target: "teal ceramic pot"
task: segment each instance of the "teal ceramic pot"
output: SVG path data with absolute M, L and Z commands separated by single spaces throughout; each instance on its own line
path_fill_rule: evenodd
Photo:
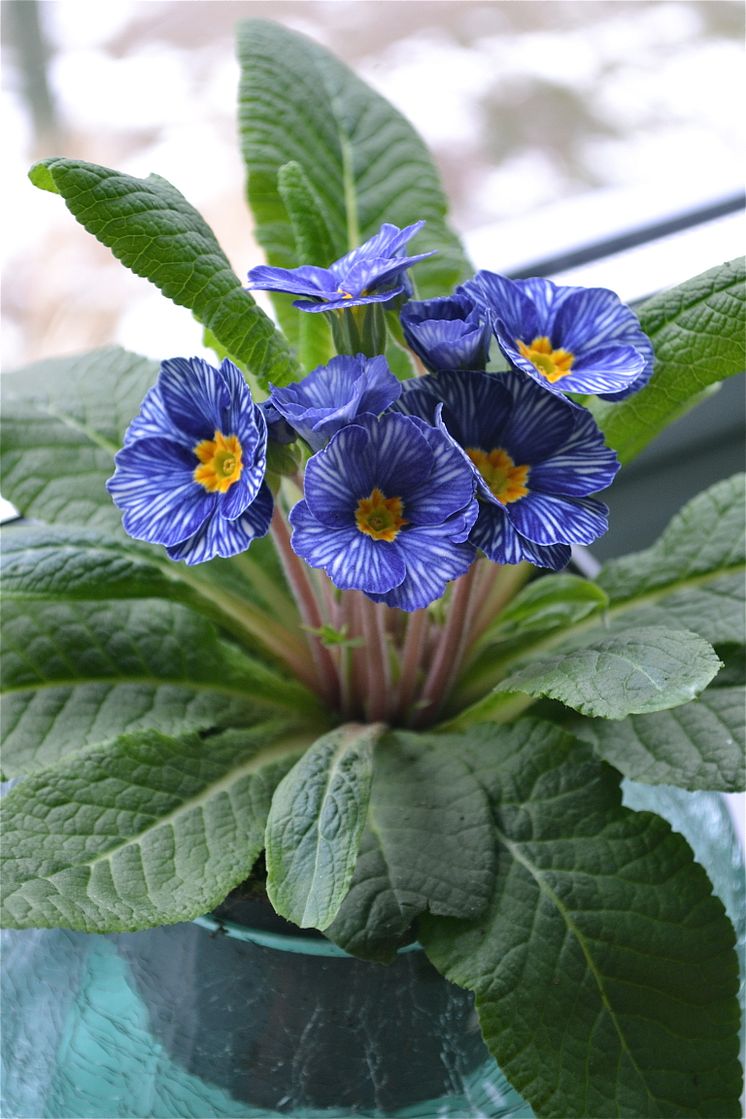
M 254 903 L 227 921 L 209 917 L 197 922 L 132 934 L 100 936 L 52 930 L 5 933 L 3 1012 L 4 1115 L 18 1119 L 106 1119 L 272 1116 L 392 1116 L 525 1117 L 533 1113 L 506 1082 L 481 1042 L 471 996 L 441 979 L 417 947 L 402 951 L 391 966 L 382 967 L 350 958 L 321 937 L 302 936 Z M 743 913 L 743 864 L 726 805 L 718 795 L 629 786 L 625 797 L 632 807 L 656 810 L 688 837 L 735 920 Z

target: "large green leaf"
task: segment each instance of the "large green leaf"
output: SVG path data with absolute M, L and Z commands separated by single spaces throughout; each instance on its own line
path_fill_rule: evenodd
M 374 755 L 374 774 L 365 830 L 350 889 L 332 925 L 325 934 L 347 950 L 366 959 L 390 962 L 400 944 L 411 938 L 414 919 L 423 912 L 474 918 L 485 909 L 493 889 L 495 852 L 488 801 L 478 779 L 449 740 L 398 732 L 389 734 L 377 744 Z
M 273 266 L 293 267 L 299 264 L 293 227 L 278 187 L 279 170 L 291 161 L 301 165 L 318 208 L 315 219 L 328 232 L 333 256 L 312 262 L 324 266 L 373 235 L 386 220 L 401 227 L 423 218 L 428 224 L 413 244 L 416 251 L 438 249 L 437 255 L 416 266 L 412 273 L 422 296 L 446 295 L 469 270 L 458 240 L 445 222 L 446 202 L 434 165 L 420 137 L 398 111 L 322 47 L 276 23 L 252 20 L 238 26 L 238 52 L 242 70 L 239 113 L 242 148 L 249 174 L 248 197 L 256 222 L 256 234 Z M 277 303 L 288 337 L 296 339 L 302 313 L 287 307 L 287 300 Z
M 736 475 L 709 488 L 686 505 L 672 520 L 658 541 L 650 549 L 607 563 L 598 576 L 598 585 L 609 595 L 612 617 L 644 624 L 648 622 L 670 624 L 674 621 L 699 633 L 712 643 L 744 642 L 743 610 L 746 533 L 746 494 L 743 475 Z
M 384 729 L 382 724 L 363 725 L 350 723 L 333 730 L 318 740 L 285 777 L 275 792 L 266 831 L 267 893 L 276 911 L 302 927 L 326 928 L 333 920 L 350 885 L 366 817 L 373 765 L 373 745 Z
M 483 719 L 499 715 L 507 697 L 519 692 L 535 698 L 544 697 L 556 700 L 583 714 L 610 719 L 621 719 L 628 715 L 664 710 L 691 700 L 709 684 L 722 665 L 711 646 L 698 635 L 684 630 L 672 630 L 661 627 L 634 627 L 609 637 L 583 641 L 576 645 L 571 642 L 542 656 L 535 656 L 509 673 L 478 708 Z
M 107 168 L 75 160 L 55 158 L 36 163 L 29 173 L 33 184 L 61 195 L 74 217 L 132 271 L 152 281 L 172 302 L 189 308 L 226 350 L 246 366 L 264 385 L 270 380 L 279 385 L 295 378 L 296 367 L 286 342 L 234 274 L 210 227 L 176 188 L 156 174 L 142 180 Z
M 479 728 L 458 746 L 490 796 L 498 855 L 495 890 L 488 913 L 473 923 L 429 916 L 420 920 L 419 937 L 432 961 L 449 979 L 476 992 L 477 1009 L 485 1039 L 510 1081 L 541 1117 L 659 1117 L 706 1116 L 716 1119 L 739 1115 L 738 970 L 733 931 L 707 878 L 682 837 L 656 815 L 622 808 L 618 774 L 594 758 L 590 749 L 549 724 L 523 720 L 511 728 Z
M 1 454 L 3 496 L 12 501 L 23 515 L 54 522 L 112 528 L 119 525 L 122 518 L 105 489 L 105 481 L 113 474 L 113 455 L 121 445 L 126 428 L 138 412 L 143 396 L 156 380 L 158 364 L 114 346 L 77 356 L 43 361 L 2 377 L 2 435 Z
M 739 474 L 712 486 L 687 504 L 671 522 L 657 543 L 645 551 L 609 562 L 599 574 L 597 588 L 609 601 L 605 609 L 591 610 L 594 594 L 588 594 L 586 617 L 581 616 L 586 599 L 573 592 L 567 601 L 565 626 L 556 626 L 561 606 L 552 606 L 552 589 L 560 596 L 565 592 L 552 576 L 530 585 L 505 612 L 509 624 L 515 608 L 516 624 L 500 625 L 500 618 L 486 636 L 488 644 L 467 667 L 451 707 L 455 712 L 469 703 L 474 704 L 456 720 L 460 726 L 492 716 L 478 697 L 517 667 L 549 655 L 555 661 L 566 652 L 638 628 L 662 627 L 671 630 L 690 630 L 715 645 L 744 643 L 743 613 L 746 563 L 744 556 L 744 477 Z M 490 697 L 485 703 L 499 703 L 501 718 L 508 713 L 506 698 Z M 545 604 L 541 583 L 551 584 Z M 523 616 L 527 624 L 515 633 Z
M 594 401 L 591 408 L 610 446 L 614 448 L 622 462 L 630 461 L 663 429 L 691 406 L 709 385 L 746 369 L 746 286 L 744 282 L 744 262 L 742 258 L 714 268 L 646 302 L 639 312 L 642 327 L 652 340 L 657 358 L 653 377 L 645 388 L 623 401 L 615 403 Z
M 266 816 L 274 787 L 307 742 L 270 724 L 205 738 L 194 735 L 174 739 L 152 731 L 121 737 L 105 749 L 94 748 L 24 779 L 2 801 L 4 845 L 4 923 L 12 927 L 65 927 L 97 932 L 137 929 L 192 919 L 220 903 L 228 892 L 247 877 L 262 847 Z
M 689 789 L 704 789 L 731 792 L 743 790 L 746 785 L 746 765 L 744 759 L 746 744 L 746 692 L 743 687 L 719 687 L 706 690 L 698 699 L 669 711 L 632 716 L 618 723 L 612 723 L 602 719 L 585 720 L 577 725 L 576 732 L 594 745 L 597 753 L 629 778 L 650 784 L 667 784 Z
M 137 729 L 154 728 L 168 733 L 254 723 L 269 710 L 299 712 L 311 722 L 319 710 L 315 699 L 298 684 L 218 638 L 214 625 L 184 606 L 158 599 L 134 599 L 118 601 L 95 601 L 9 600 L 3 605 L 2 618 L 4 655 L 2 661 L 4 768 L 8 776 L 50 764 L 63 755 Z

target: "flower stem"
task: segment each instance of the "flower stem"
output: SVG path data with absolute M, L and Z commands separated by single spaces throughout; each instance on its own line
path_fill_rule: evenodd
M 400 719 L 404 720 L 413 702 L 419 673 L 422 667 L 423 656 L 427 645 L 428 615 L 426 609 L 420 609 L 409 615 L 402 653 L 397 703 L 397 714 Z
M 318 602 L 303 564 L 292 548 L 287 525 L 279 508 L 276 504 L 271 523 L 271 530 L 285 575 L 297 604 L 303 623 L 312 630 L 321 628 L 323 621 Z M 306 637 L 316 671 L 318 682 L 318 691 L 325 700 L 334 707 L 338 705 L 339 693 L 337 672 L 329 651 L 315 634 L 307 632 Z
M 367 685 L 365 699 L 365 708 L 368 721 L 372 723 L 384 721 L 388 715 L 391 693 L 390 671 L 386 633 L 384 621 L 384 608 L 371 602 L 362 592 L 358 592 L 368 659 Z
M 469 569 L 455 584 L 447 619 L 442 631 L 431 666 L 422 689 L 419 709 L 413 718 L 414 725 L 423 725 L 432 722 L 445 698 L 445 689 L 458 670 L 463 656 L 471 620 L 471 606 L 472 591 L 478 565 L 474 562 Z

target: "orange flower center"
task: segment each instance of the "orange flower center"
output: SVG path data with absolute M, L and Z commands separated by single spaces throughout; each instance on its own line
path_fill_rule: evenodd
M 530 469 L 529 465 L 515 465 L 510 455 L 504 449 L 496 448 L 488 452 L 475 448 L 467 448 L 466 453 L 478 470 L 492 493 L 501 503 L 506 504 L 516 501 L 528 494 L 527 481 Z
M 515 340 L 520 351 L 550 383 L 554 383 L 570 373 L 574 358 L 573 354 L 563 349 L 553 349 L 548 337 L 543 336 L 535 338 L 528 346 L 520 339 Z
M 209 492 L 225 493 L 240 478 L 243 467 L 241 445 L 236 435 L 225 436 L 217 429 L 212 440 L 203 440 L 194 447 L 194 452 L 201 464 L 194 469 L 193 479 Z
M 400 497 L 386 498 L 376 486 L 367 498 L 360 498 L 355 513 L 356 523 L 358 530 L 376 540 L 391 542 L 395 540 L 402 526 L 409 522 L 402 516 L 403 504 Z

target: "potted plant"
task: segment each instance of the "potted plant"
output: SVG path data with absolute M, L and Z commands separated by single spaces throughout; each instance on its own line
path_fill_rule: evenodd
M 688 504 L 654 547 L 606 565 L 596 581 L 565 572 L 573 545 L 588 545 L 606 530 L 606 507 L 596 495 L 709 385 L 743 369 L 743 267 L 725 264 L 648 301 L 637 318 L 613 293 L 472 271 L 445 217 L 446 203 L 425 147 L 402 116 L 320 47 L 274 24 L 254 20 L 239 27 L 241 138 L 256 229 L 269 261 L 241 284 L 202 218 L 173 185 L 59 157 L 31 169 L 34 185 L 61 195 L 73 215 L 126 265 L 196 316 L 216 360 L 166 354 L 161 365 L 115 348 L 45 363 L 6 379 L 3 489 L 25 518 L 5 533 L 5 775 L 23 777 L 4 799 L 4 924 L 16 928 L 62 928 L 121 936 L 157 1034 L 197 1077 L 229 1092 L 229 1102 L 201 1101 L 216 1114 L 259 1114 L 237 1106 L 383 1114 L 441 1099 L 443 1114 L 478 1113 L 444 1081 L 498 1076 L 469 1020 L 472 991 L 484 1042 L 515 1090 L 514 1115 L 738 1115 L 737 963 L 732 925 L 685 839 L 658 815 L 622 805 L 622 778 L 688 790 L 743 789 L 741 648 L 743 488 L 739 478 L 721 482 Z M 266 956 L 246 978 L 242 950 L 226 956 L 226 985 L 215 995 L 210 966 L 177 938 L 207 937 L 194 920 L 238 943 L 269 944 L 307 929 L 302 977 L 283 956 L 268 986 L 282 990 L 221 1080 L 218 1056 L 196 1046 L 184 1019 L 187 961 L 211 1027 L 228 1015 L 239 1032 Z M 306 1098 L 249 1083 L 271 1024 L 293 1044 L 268 1056 L 283 1077 L 298 1059 Z M 318 1004 L 303 993 L 320 976 L 338 991 L 365 986 L 364 1011 L 348 1001 L 321 1049 Z M 376 1022 L 359 1082 L 345 1081 L 346 1045 L 363 1019 Z M 253 289 L 272 290 L 280 329 L 253 302 Z M 397 1001 L 418 972 L 424 983 L 400 1014 Z M 425 1034 L 401 1060 L 413 1014 Z M 267 902 L 296 932 L 267 924 Z M 477 1105 L 502 1115 L 494 1091 Z

